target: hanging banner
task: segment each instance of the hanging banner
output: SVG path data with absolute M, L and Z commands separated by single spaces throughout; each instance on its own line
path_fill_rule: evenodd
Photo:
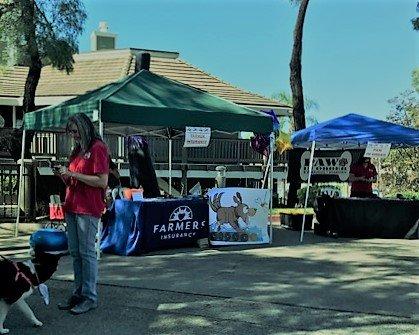
M 340 156 L 329 156 L 315 157 L 313 158 L 312 175 L 333 175 L 338 177 L 340 181 L 344 181 L 348 179 L 349 175 L 350 168 L 352 161 L 352 154 L 348 151 L 343 151 Z M 306 181 L 308 180 L 309 172 L 310 155 L 310 151 L 305 151 L 301 157 L 300 172 L 300 176 L 301 180 Z
M 391 147 L 391 143 L 377 143 L 367 142 L 367 147 L 365 151 L 364 157 L 377 158 L 386 158 L 389 154 Z
M 322 182 L 343 182 L 347 181 L 349 176 L 350 166 L 356 162 L 363 155 L 364 150 L 360 149 L 354 150 L 316 150 L 314 154 L 311 182 L 313 183 Z M 288 181 L 307 182 L 308 178 L 310 155 L 310 151 L 302 149 L 293 149 L 289 151 L 289 158 Z
M 261 244 L 269 242 L 268 228 L 269 218 L 269 201 L 270 191 L 266 189 L 234 188 L 213 188 L 208 192 L 209 202 L 209 216 L 210 244 L 215 245 Z
M 207 127 L 186 127 L 185 134 L 185 138 L 184 147 L 207 147 L 209 144 L 210 139 L 211 135 L 211 128 Z

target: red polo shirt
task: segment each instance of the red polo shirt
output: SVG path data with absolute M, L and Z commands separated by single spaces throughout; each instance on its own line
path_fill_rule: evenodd
M 66 191 L 65 206 L 65 210 L 77 214 L 85 214 L 100 218 L 105 207 L 105 189 L 90 186 L 72 177 Z M 75 156 L 70 162 L 69 171 L 88 175 L 107 174 L 109 173 L 109 154 L 107 146 L 101 140 L 96 140 L 88 152 L 82 156 Z
M 363 164 L 356 164 L 350 167 L 350 173 L 354 174 L 356 178 L 357 177 L 374 178 L 377 174 L 377 172 L 374 165 L 370 163 L 366 166 L 365 168 Z M 351 187 L 351 192 L 359 192 L 372 193 L 372 184 L 371 182 L 359 181 L 353 181 Z

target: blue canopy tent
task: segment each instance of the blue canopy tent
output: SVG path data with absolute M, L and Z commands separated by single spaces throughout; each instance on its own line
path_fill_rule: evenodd
M 347 114 L 347 115 L 326 121 L 302 130 L 295 132 L 292 136 L 292 143 L 293 147 L 310 148 L 314 140 L 317 148 L 336 149 L 365 148 L 368 142 L 385 143 L 391 143 L 393 147 L 408 147 L 419 146 L 419 130 L 414 129 L 356 114 Z
M 344 116 L 329 120 L 296 132 L 292 135 L 291 140 L 293 147 L 300 148 L 311 148 L 309 168 L 308 184 L 305 201 L 305 208 L 307 207 L 307 203 L 311 177 L 313 159 L 315 148 L 322 149 L 345 149 L 366 148 L 368 142 L 381 143 L 390 143 L 393 148 L 402 148 L 419 146 L 419 130 L 371 118 L 352 113 Z M 304 213 L 300 242 L 303 240 L 305 217 Z

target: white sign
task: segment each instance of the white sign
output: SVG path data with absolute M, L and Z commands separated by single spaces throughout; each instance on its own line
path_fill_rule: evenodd
M 270 191 L 266 189 L 232 188 L 213 188 L 208 192 L 209 202 L 209 219 L 210 241 L 212 245 L 256 244 L 269 243 L 268 227 L 269 217 L 269 199 Z
M 185 138 L 184 147 L 207 147 L 209 144 L 210 139 L 211 135 L 211 129 L 208 127 L 186 127 Z
M 312 175 L 337 175 L 341 181 L 346 181 L 349 176 L 350 167 L 352 162 L 352 156 L 349 151 L 345 151 L 339 156 L 330 156 L 314 157 L 313 160 Z M 300 178 L 303 180 L 308 180 L 309 167 L 310 155 L 310 151 L 306 151 L 301 155 L 300 168 Z
M 390 151 L 391 145 L 391 143 L 376 143 L 368 142 L 364 157 L 377 158 L 386 158 L 388 155 Z

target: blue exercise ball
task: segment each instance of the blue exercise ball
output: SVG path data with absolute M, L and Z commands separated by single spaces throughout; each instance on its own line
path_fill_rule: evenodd
M 45 229 L 40 229 L 31 235 L 30 238 L 29 243 L 32 249 L 41 251 L 45 252 L 66 253 L 68 250 L 68 244 L 67 235 L 64 231 L 56 229 L 48 228 L 43 228 Z

